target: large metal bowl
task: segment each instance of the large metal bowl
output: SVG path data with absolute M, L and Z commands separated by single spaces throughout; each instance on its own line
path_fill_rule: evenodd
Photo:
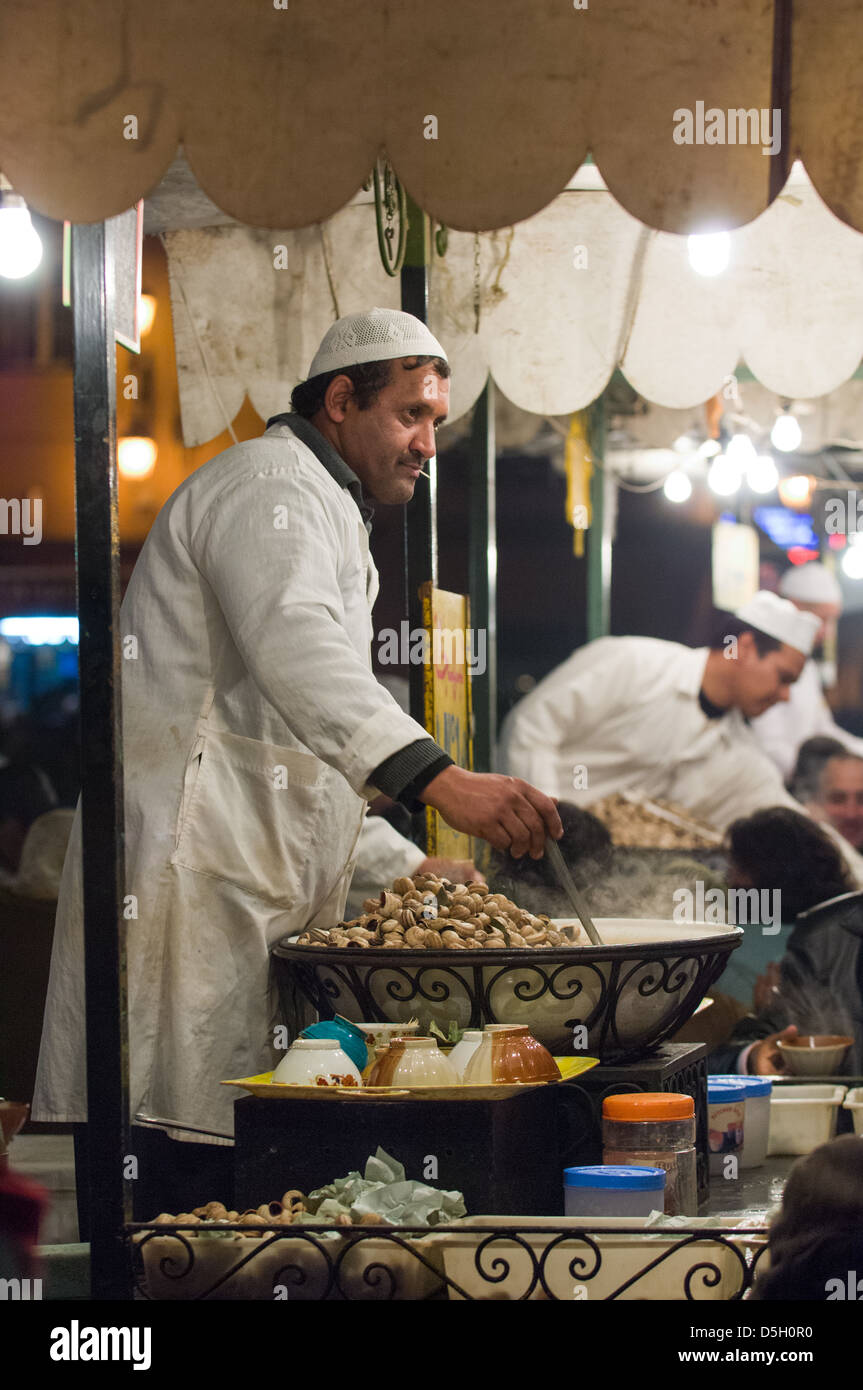
M 434 1020 L 444 1029 L 454 1019 L 463 1029 L 495 1022 L 527 1024 L 534 1036 L 557 1055 L 581 1051 L 610 1063 L 638 1056 L 670 1036 L 690 1017 L 742 938 L 741 928 L 703 924 L 679 924 L 652 919 L 598 919 L 597 924 L 604 946 L 574 946 L 540 950 L 426 951 L 300 946 L 286 938 L 274 950 L 276 976 L 285 1001 L 300 991 L 324 1019 L 337 1013 L 353 1021 L 406 1022 L 415 1017 L 426 1027 Z M 574 1046 L 574 1029 L 581 1024 L 587 1028 L 586 1046 Z

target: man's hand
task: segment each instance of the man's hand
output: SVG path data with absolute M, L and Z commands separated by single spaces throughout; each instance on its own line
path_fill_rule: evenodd
M 563 835 L 563 829 L 555 802 L 521 779 L 495 774 L 472 773 L 452 764 L 427 783 L 419 799 L 437 809 L 447 823 L 455 829 L 484 839 L 501 851 L 508 851 L 516 858 L 528 852 L 535 860 L 543 856 L 546 835 L 558 840 Z
M 747 1059 L 747 1069 L 750 1074 L 764 1075 L 790 1073 L 790 1069 L 781 1051 L 776 1045 L 778 1040 L 788 1041 L 797 1035 L 797 1025 L 790 1025 L 782 1031 L 771 1035 L 753 1047 Z
M 473 881 L 485 881 L 484 877 L 470 861 L 463 861 L 440 857 L 429 857 L 422 861 L 415 873 L 422 874 L 433 874 L 441 878 L 446 878 L 455 883 L 467 883 Z

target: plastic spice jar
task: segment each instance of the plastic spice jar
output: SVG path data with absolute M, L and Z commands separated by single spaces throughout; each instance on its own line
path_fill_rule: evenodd
M 565 1215 L 580 1217 L 647 1217 L 651 1212 L 663 1209 L 663 1193 L 667 1174 L 662 1168 L 650 1168 L 638 1165 L 620 1166 L 601 1166 L 573 1167 L 564 1170 Z
M 710 1081 L 738 1088 L 744 1095 L 744 1138 L 739 1168 L 746 1169 L 761 1166 L 766 1160 L 769 1136 L 770 1104 L 773 1084 L 768 1078 L 756 1076 L 716 1075 Z
M 743 1078 L 710 1076 L 708 1080 L 708 1095 L 709 1161 L 710 1173 L 732 1180 L 737 1176 L 744 1143 L 745 1092 L 738 1083 Z M 731 1156 L 737 1161 L 730 1166 L 727 1161 Z
M 687 1095 L 643 1092 L 608 1096 L 603 1102 L 603 1159 L 606 1164 L 631 1164 L 663 1168 L 667 1173 L 664 1211 L 669 1215 L 697 1215 L 698 1204 L 697 1191 L 694 1099 Z

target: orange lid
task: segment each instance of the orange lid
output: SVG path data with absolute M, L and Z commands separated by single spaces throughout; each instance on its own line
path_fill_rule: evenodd
M 641 1122 L 688 1119 L 694 1117 L 694 1100 L 690 1096 L 671 1093 L 633 1093 L 613 1095 L 604 1099 L 602 1109 L 603 1117 L 620 1122 Z

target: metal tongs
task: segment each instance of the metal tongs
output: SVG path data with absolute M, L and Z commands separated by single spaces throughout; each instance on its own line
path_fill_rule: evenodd
M 598 946 L 604 945 L 587 909 L 584 899 L 575 885 L 557 842 L 550 837 L 546 837 L 546 852 L 561 888 L 565 894 L 592 943 Z

